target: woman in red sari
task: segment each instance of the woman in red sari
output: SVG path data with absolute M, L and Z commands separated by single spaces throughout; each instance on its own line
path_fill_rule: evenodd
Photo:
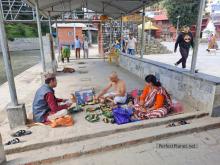
M 135 106 L 135 111 L 134 113 L 135 117 L 142 120 L 147 119 L 158 118 L 165 117 L 169 111 L 172 103 L 171 99 L 169 95 L 165 89 L 161 86 L 161 84 L 154 75 L 149 75 L 145 77 L 146 85 L 143 91 L 141 97 L 140 95 L 140 100 L 139 104 Z

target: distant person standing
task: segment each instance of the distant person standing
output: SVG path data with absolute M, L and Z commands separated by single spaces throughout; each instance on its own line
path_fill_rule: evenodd
M 137 50 L 137 41 L 135 37 L 134 39 L 133 33 L 132 35 L 130 32 L 129 37 L 127 41 L 127 53 L 131 55 L 135 55 L 135 50 Z
M 175 66 L 180 65 L 178 64 L 182 63 L 182 68 L 186 68 L 186 62 L 189 54 L 190 46 L 194 46 L 193 40 L 193 36 L 191 32 L 190 33 L 190 28 L 188 26 L 185 26 L 184 25 L 183 30 L 179 35 L 176 41 L 174 51 L 176 53 L 178 45 L 179 45 L 179 49 L 182 57 L 180 60 L 175 63 Z
M 208 39 L 208 48 L 207 50 L 209 53 L 210 49 L 217 49 L 218 48 L 216 40 L 216 38 L 215 34 L 211 34 L 211 35 Z
M 122 36 L 120 40 L 121 47 L 121 51 L 124 53 L 126 53 L 126 43 L 124 37 Z
M 89 49 L 89 45 L 88 40 L 85 36 L 83 43 L 83 48 L 84 58 L 88 58 Z
M 81 43 L 78 37 L 79 36 L 76 36 L 75 45 L 75 49 L 76 59 L 78 59 L 79 58 L 80 60 L 80 51 L 81 47 Z
M 62 46 L 61 50 L 62 58 L 61 59 L 64 64 L 64 59 L 67 58 L 67 62 L 69 62 L 70 54 L 71 54 L 69 46 Z

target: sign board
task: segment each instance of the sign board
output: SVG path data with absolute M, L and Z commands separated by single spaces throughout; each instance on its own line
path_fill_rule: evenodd
M 134 15 L 123 16 L 122 20 L 124 21 L 122 22 L 141 22 L 142 20 L 142 16 L 139 14 L 132 14 Z

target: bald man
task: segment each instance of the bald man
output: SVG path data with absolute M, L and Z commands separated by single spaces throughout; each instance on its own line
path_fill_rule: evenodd
M 97 95 L 96 99 L 100 99 L 102 98 L 106 99 L 107 98 L 113 99 L 114 104 L 118 104 L 119 103 L 123 104 L 125 103 L 127 99 L 126 86 L 125 81 L 118 78 L 118 76 L 116 72 L 112 72 L 110 76 L 109 77 L 110 81 L 106 87 Z M 113 92 L 106 93 L 112 88 L 114 89 Z

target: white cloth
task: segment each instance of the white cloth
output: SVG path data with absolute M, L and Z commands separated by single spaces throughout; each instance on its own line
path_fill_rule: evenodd
M 114 100 L 114 104 L 120 103 L 123 104 L 126 102 L 127 98 L 127 94 L 124 95 L 126 96 L 115 96 L 113 102 Z M 110 93 L 107 93 L 103 96 L 106 97 L 110 97 L 115 95 L 117 93 L 113 92 L 108 92 Z
M 60 118 L 68 114 L 68 113 L 67 109 L 62 109 L 64 110 L 61 110 L 54 114 L 48 116 L 47 119 L 50 121 L 54 120 L 58 118 Z
M 84 41 L 84 49 L 88 49 L 89 48 L 88 43 L 88 41 Z
M 133 37 L 131 40 L 129 37 L 127 42 L 128 42 L 127 48 L 130 49 L 135 49 L 136 48 L 136 44 L 137 42 L 136 38 Z

